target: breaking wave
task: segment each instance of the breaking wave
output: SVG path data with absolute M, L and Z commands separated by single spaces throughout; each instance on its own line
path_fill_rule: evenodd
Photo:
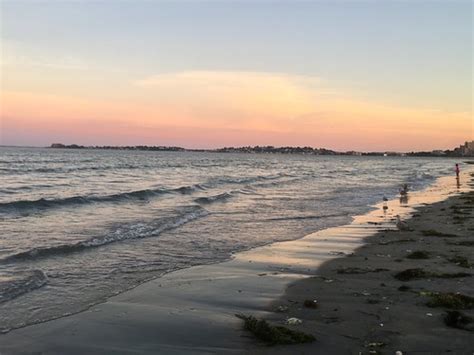
M 81 205 L 93 203 L 102 203 L 106 202 L 110 203 L 119 202 L 125 202 L 133 200 L 138 201 L 145 201 L 154 197 L 165 194 L 174 193 L 189 194 L 197 190 L 203 190 L 206 188 L 198 184 L 191 186 L 186 186 L 170 189 L 147 189 L 102 196 L 75 196 L 57 199 L 46 199 L 42 198 L 37 200 L 21 200 L 3 203 L 0 203 L 0 212 L 8 212 L 13 211 L 26 212 L 34 210 L 42 210 L 56 208 L 67 207 L 73 205 Z
M 51 209 L 96 203 L 115 203 L 137 201 L 146 201 L 161 195 L 174 193 L 187 194 L 191 194 L 197 191 L 206 190 L 211 187 L 228 184 L 238 184 L 236 185 L 266 182 L 272 184 L 277 184 L 277 180 L 281 178 L 291 176 L 287 174 L 275 174 L 277 175 L 258 176 L 237 178 L 233 177 L 225 177 L 216 179 L 212 179 L 203 184 L 198 184 L 173 188 L 166 188 L 146 189 L 107 195 L 74 196 L 62 198 L 42 198 L 35 200 L 19 200 L 0 203 L 0 213 L 7 213 L 11 212 L 22 213 L 27 213 Z M 196 202 L 201 203 L 207 203 L 231 197 L 227 193 L 212 197 L 197 198 Z
M 177 228 L 189 222 L 208 215 L 208 211 L 201 207 L 197 206 L 191 206 L 182 210 L 180 214 L 169 218 L 165 218 L 151 223 L 136 223 L 122 226 L 114 231 L 110 233 L 72 244 L 65 244 L 47 247 L 43 247 L 33 248 L 29 250 L 8 256 L 0 261 L 3 263 L 26 260 L 30 260 L 52 256 L 74 253 L 126 240 L 144 238 L 157 236 L 164 232 Z

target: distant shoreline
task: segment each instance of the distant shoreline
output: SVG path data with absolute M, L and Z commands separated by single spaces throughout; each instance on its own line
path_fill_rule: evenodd
M 409 152 L 377 151 L 372 152 L 350 151 L 337 151 L 323 148 L 301 147 L 246 146 L 242 147 L 226 147 L 213 149 L 195 148 L 186 148 L 173 146 L 86 146 L 73 144 L 69 145 L 61 144 L 53 144 L 49 146 L 27 146 L 5 145 L 0 145 L 0 148 L 21 148 L 44 149 L 92 150 L 106 150 L 141 151 L 196 152 L 221 153 L 269 154 L 311 155 L 324 156 L 381 156 L 404 157 L 429 157 L 452 158 L 474 158 L 474 152 L 461 153 L 459 147 L 452 150 L 444 150 Z
M 452 150 L 443 150 L 412 152 L 394 152 L 390 151 L 380 152 L 369 152 L 349 151 L 341 152 L 324 148 L 300 147 L 295 147 L 287 146 L 285 147 L 261 146 L 226 147 L 214 149 L 190 149 L 174 146 L 148 146 L 144 145 L 134 146 L 84 146 L 75 144 L 67 145 L 59 143 L 54 143 L 48 148 L 57 149 L 84 149 L 107 150 L 123 150 L 146 151 L 172 151 L 195 152 L 230 153 L 247 153 L 252 154 L 256 153 L 273 154 L 293 154 L 316 155 L 360 156 L 404 156 L 427 157 L 474 157 L 474 152 L 462 152 L 459 147 Z

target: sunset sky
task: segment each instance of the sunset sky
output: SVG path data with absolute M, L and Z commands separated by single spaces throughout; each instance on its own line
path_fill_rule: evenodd
M 472 1 L 228 1 L 141 1 L 66 1 L 0 0 L 1 44 L 0 145 L 44 146 L 56 142 L 90 145 L 176 145 L 191 148 L 210 148 L 226 146 L 259 145 L 324 147 L 339 150 L 424 150 L 452 148 L 473 138 L 472 99 Z

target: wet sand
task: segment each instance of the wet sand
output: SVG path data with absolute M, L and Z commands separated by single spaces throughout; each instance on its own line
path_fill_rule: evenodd
M 425 279 L 401 283 L 392 276 L 396 271 L 416 267 L 443 272 L 462 271 L 472 273 L 472 269 L 462 268 L 446 260 L 453 255 L 462 255 L 472 260 L 472 247 L 449 244 L 461 240 L 471 240 L 474 226 L 472 222 L 473 210 L 464 206 L 461 214 L 453 214 L 451 206 L 464 204 L 450 177 L 424 192 L 411 194 L 409 201 L 389 201 L 387 211 L 380 204 L 373 212 L 356 218 L 350 225 L 317 232 L 299 240 L 273 244 L 236 255 L 234 259 L 224 263 L 195 267 L 171 273 L 112 298 L 83 312 L 43 323 L 14 330 L 0 336 L 0 354 L 49 354 L 218 353 L 297 353 L 349 354 L 402 351 L 406 353 L 445 353 L 472 354 L 474 347 L 471 332 L 445 327 L 441 319 L 444 310 L 424 306 L 426 296 L 421 296 L 420 291 L 457 291 L 473 296 L 473 279 L 468 277 L 449 279 Z M 304 323 L 291 327 L 313 333 L 318 340 L 312 344 L 270 347 L 260 343 L 242 329 L 242 321 L 235 316 L 236 312 L 251 315 L 281 324 L 289 317 L 301 318 Z M 401 232 L 395 230 L 394 217 L 397 213 L 406 218 L 417 208 L 417 213 L 407 222 L 413 231 Z M 420 230 L 434 229 L 459 235 L 451 238 L 421 236 Z M 431 258 L 424 260 L 406 259 L 407 250 L 429 250 Z M 301 305 L 305 299 L 317 299 L 319 308 L 307 309 Z M 401 284 L 407 284 L 413 289 L 405 292 L 397 291 Z M 274 312 L 281 304 L 289 308 L 284 312 Z M 345 274 L 337 273 L 338 269 L 346 270 Z M 465 182 L 461 188 L 471 188 Z M 453 195 L 444 202 L 436 202 Z M 370 347 L 373 342 L 380 345 Z

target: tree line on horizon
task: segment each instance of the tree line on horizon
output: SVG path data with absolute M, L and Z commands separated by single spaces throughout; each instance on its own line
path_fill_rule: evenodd
M 172 146 L 150 146 L 146 145 L 128 146 L 87 146 L 74 144 L 68 145 L 60 143 L 53 143 L 49 148 L 62 149 L 90 149 L 113 150 L 126 150 L 149 151 L 179 151 L 202 152 L 235 153 L 268 153 L 291 154 L 328 155 L 374 156 L 426 156 L 457 157 L 461 156 L 474 157 L 474 141 L 472 142 L 467 142 L 459 147 L 452 150 L 421 151 L 405 153 L 393 152 L 364 152 L 352 151 L 340 152 L 323 148 L 313 148 L 308 146 L 302 147 L 295 147 L 287 146 L 285 147 L 261 146 L 226 147 L 214 149 L 187 149 L 182 147 Z

